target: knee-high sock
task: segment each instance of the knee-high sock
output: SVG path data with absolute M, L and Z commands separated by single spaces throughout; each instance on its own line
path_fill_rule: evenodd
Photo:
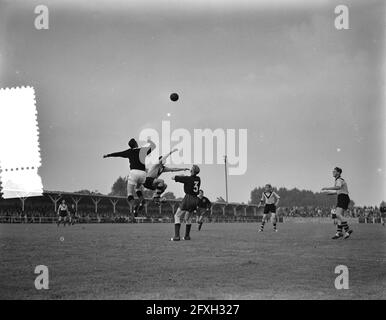
M 349 229 L 349 227 L 347 221 L 345 221 L 341 223 L 343 229 L 346 233 Z
M 180 237 L 180 228 L 181 224 L 180 223 L 176 223 L 175 226 L 175 237 L 178 238 Z
M 276 222 L 277 224 L 276 214 L 273 214 L 272 219 L 272 223 L 275 230 L 276 228 Z
M 185 237 L 189 237 L 190 236 L 191 224 L 186 224 L 185 235 Z

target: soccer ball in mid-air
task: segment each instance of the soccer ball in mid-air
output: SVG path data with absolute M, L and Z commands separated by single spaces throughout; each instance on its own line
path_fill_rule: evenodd
M 170 96 L 170 100 L 174 101 L 174 102 L 178 100 L 179 99 L 179 95 L 176 93 L 172 93 Z

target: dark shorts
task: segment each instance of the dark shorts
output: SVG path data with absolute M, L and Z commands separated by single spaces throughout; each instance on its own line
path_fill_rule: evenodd
M 275 204 L 266 204 L 264 208 L 264 212 L 262 213 L 266 214 L 271 213 L 276 213 L 276 208 Z
M 264 214 L 267 214 L 271 212 L 274 213 L 276 213 L 276 207 L 273 203 L 271 204 L 266 204 L 264 207 Z
M 338 208 L 342 208 L 343 210 L 347 210 L 350 202 L 350 199 L 348 195 L 346 194 L 339 194 L 337 198 L 337 203 L 336 207 Z
M 144 184 L 144 187 L 150 190 L 154 190 L 156 189 L 154 185 L 153 184 L 153 183 L 155 179 L 156 178 L 147 177 Z
M 183 199 L 180 206 L 180 209 L 184 211 L 192 212 L 196 210 L 198 205 L 199 199 L 197 196 L 195 196 L 187 194 Z
M 59 216 L 63 218 L 66 217 L 67 217 L 67 211 L 60 211 L 59 214 Z

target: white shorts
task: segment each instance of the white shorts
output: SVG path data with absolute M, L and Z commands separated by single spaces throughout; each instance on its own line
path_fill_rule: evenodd
M 144 184 L 146 177 L 146 173 L 145 171 L 133 169 L 134 170 L 131 170 L 129 174 L 127 183 L 128 185 L 128 193 L 130 196 L 132 190 L 133 190 L 135 187 L 136 191 L 141 190 L 143 184 Z

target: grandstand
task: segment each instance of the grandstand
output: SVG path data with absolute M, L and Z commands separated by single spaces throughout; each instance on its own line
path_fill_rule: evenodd
M 59 191 L 44 191 L 42 196 L 36 197 L 5 199 L 0 198 L 0 223 L 52 223 L 56 221 L 57 206 L 63 198 L 69 205 L 74 204 L 80 223 L 123 223 L 134 222 L 132 217 L 129 213 L 132 209 L 124 196 L 111 196 L 99 194 L 88 194 Z M 257 222 L 261 221 L 262 214 L 257 205 L 253 204 L 214 202 L 207 218 L 207 222 Z M 136 222 L 159 222 L 172 223 L 174 214 L 181 200 L 177 199 L 166 199 L 158 206 L 150 199 L 146 199 L 142 216 L 136 218 Z M 279 222 L 293 218 L 301 218 L 314 217 L 325 218 L 330 217 L 331 207 L 311 206 L 278 207 Z M 382 218 L 378 207 L 352 207 L 347 212 L 348 217 L 357 219 L 361 223 L 380 223 Z

